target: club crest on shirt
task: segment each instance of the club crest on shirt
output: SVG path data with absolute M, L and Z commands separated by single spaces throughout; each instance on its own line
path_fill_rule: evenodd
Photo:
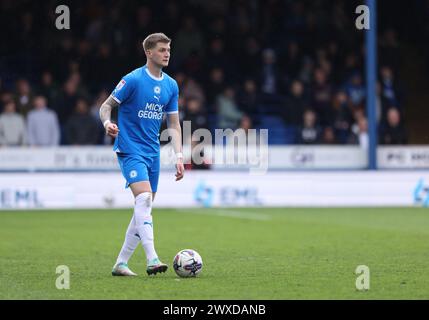
M 154 89 L 154 93 L 156 94 L 160 94 L 161 90 L 162 89 L 158 86 L 156 86 L 152 89 Z
M 116 91 L 117 89 L 118 91 L 122 89 L 122 88 L 126 83 L 126 81 L 122 79 L 117 85 L 116 87 Z
M 136 170 L 132 170 L 129 175 L 130 175 L 130 178 L 134 178 L 137 177 L 137 171 Z

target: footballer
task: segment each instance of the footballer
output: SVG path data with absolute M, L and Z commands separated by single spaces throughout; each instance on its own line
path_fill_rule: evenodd
M 171 39 L 162 33 L 149 34 L 143 42 L 143 47 L 147 60 L 145 65 L 132 71 L 123 77 L 111 94 L 101 106 L 99 114 L 107 135 L 115 138 L 114 147 L 121 170 L 126 182 L 126 187 L 130 187 L 135 199 L 134 213 L 127 229 L 124 242 L 112 271 L 113 276 L 137 276 L 128 266 L 128 261 L 141 241 L 147 258 L 147 270 L 148 275 L 166 271 L 169 267 L 160 261 L 154 246 L 154 237 L 152 213 L 152 205 L 157 189 L 160 170 L 160 152 L 159 133 L 164 113 L 166 115 L 168 128 L 172 134 L 172 142 L 176 156 L 176 182 L 184 177 L 184 170 L 181 137 L 181 130 L 178 113 L 178 105 L 179 89 L 176 81 L 161 70 L 169 64 Z M 118 106 L 118 120 L 116 124 L 111 121 L 111 111 Z

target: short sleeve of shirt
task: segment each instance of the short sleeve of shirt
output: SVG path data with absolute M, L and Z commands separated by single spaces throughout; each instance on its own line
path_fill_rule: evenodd
M 134 76 L 130 73 L 123 77 L 117 85 L 111 94 L 111 95 L 114 99 L 114 100 L 120 104 L 124 102 L 131 97 L 134 92 L 135 87 L 135 83 L 136 81 Z
M 172 113 L 177 113 L 178 111 L 178 107 L 179 89 L 176 81 L 173 81 L 172 84 L 173 93 L 166 107 L 166 112 L 167 114 Z

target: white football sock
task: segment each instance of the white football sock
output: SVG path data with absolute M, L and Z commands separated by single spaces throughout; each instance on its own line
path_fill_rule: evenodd
M 117 259 L 116 264 L 123 262 L 124 263 L 128 263 L 128 261 L 137 247 L 140 241 L 140 239 L 135 223 L 135 221 L 134 214 L 131 219 L 130 223 L 126 232 L 125 239 L 121 250 Z
M 152 220 L 151 210 L 152 210 L 152 192 L 145 192 L 140 194 L 136 197 L 134 214 L 136 226 L 139 235 L 146 254 L 147 260 L 149 261 L 158 257 L 154 247 L 154 240 Z

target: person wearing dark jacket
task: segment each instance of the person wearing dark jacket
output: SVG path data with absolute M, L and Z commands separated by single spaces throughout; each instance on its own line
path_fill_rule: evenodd
M 308 103 L 304 95 L 304 86 L 302 82 L 298 80 L 294 80 L 290 87 L 290 94 L 287 98 L 285 103 L 285 107 L 282 109 L 281 114 L 285 125 L 289 125 L 298 126 L 301 124 L 304 111 L 308 104 Z
M 67 143 L 71 145 L 93 145 L 97 143 L 97 124 L 95 119 L 90 115 L 88 105 L 85 100 L 80 98 L 77 102 L 74 114 L 73 113 L 67 122 L 65 129 L 66 133 Z
M 321 135 L 321 129 L 317 122 L 317 116 L 315 112 L 311 109 L 307 109 L 303 114 L 303 120 L 302 125 L 298 132 L 298 136 L 296 140 L 297 144 L 316 144 L 320 143 Z
M 385 126 L 381 128 L 380 137 L 380 144 L 397 145 L 407 144 L 407 134 L 405 129 L 401 121 L 400 113 L 398 109 L 394 108 L 390 108 L 387 113 L 387 122 Z

